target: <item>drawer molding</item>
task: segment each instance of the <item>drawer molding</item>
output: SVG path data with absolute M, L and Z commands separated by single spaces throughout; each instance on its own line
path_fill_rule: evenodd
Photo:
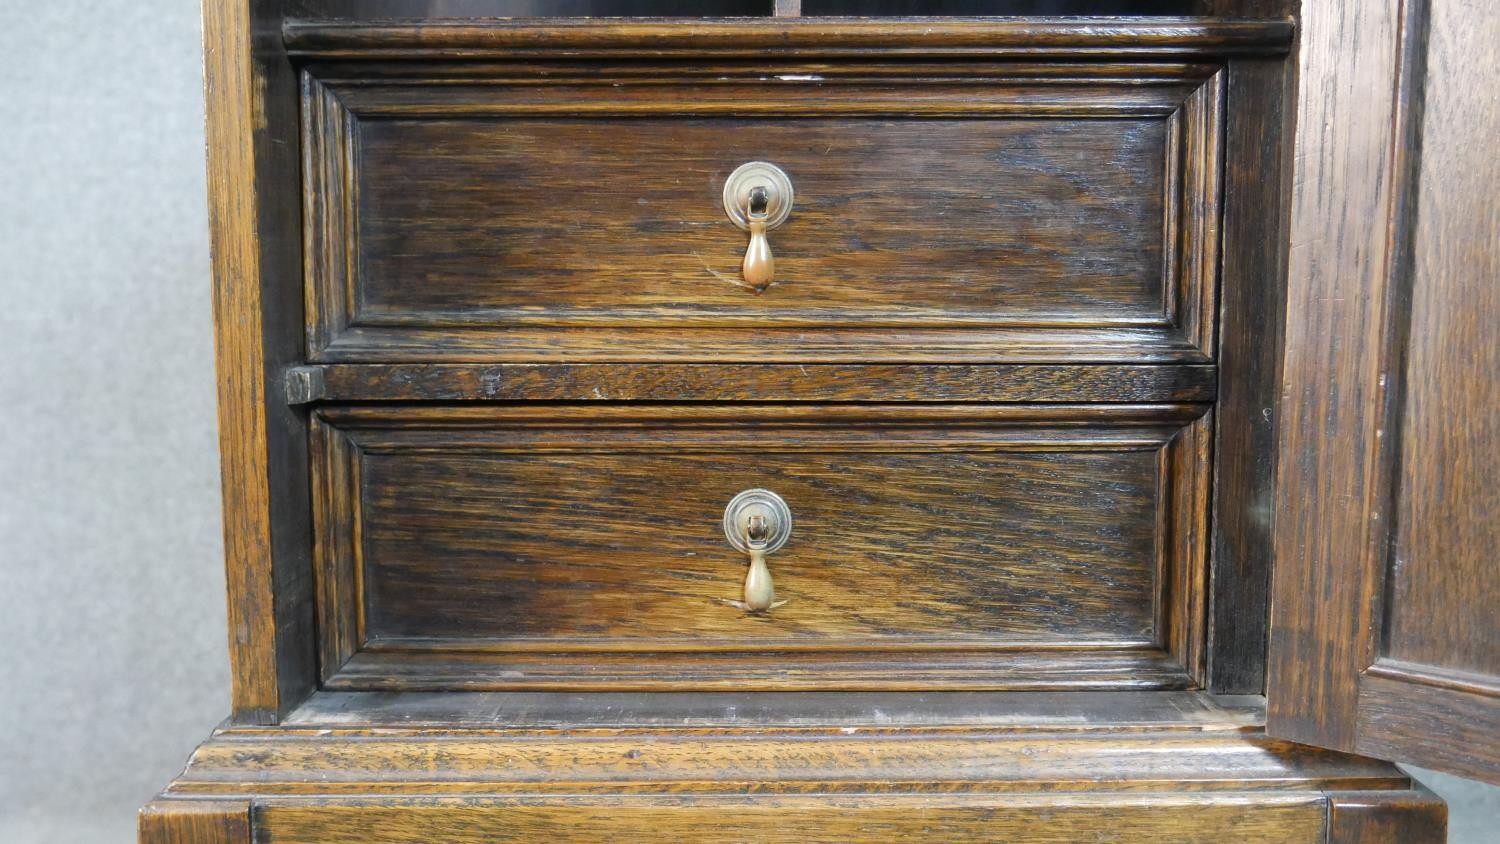
M 1178 689 L 1199 687 L 1203 668 L 1210 418 L 1204 405 L 410 405 L 320 406 L 313 423 L 315 557 L 323 686 L 340 690 L 663 689 Z M 1046 485 L 1034 461 L 1073 453 L 1096 461 L 1111 453 L 1138 453 L 1154 463 L 1150 501 L 1133 492 L 1110 493 L 1155 520 L 1125 526 L 1150 541 L 1150 557 L 1133 538 L 1105 597 L 1072 597 L 1085 581 L 1043 585 L 1023 604 L 969 605 L 968 585 L 950 584 L 909 608 L 842 616 L 844 573 L 816 573 L 817 522 L 805 523 L 800 594 L 796 531 L 777 576 L 806 611 L 738 622 L 740 612 L 715 603 L 720 572 L 732 591 L 743 577 L 742 562 L 717 532 L 723 500 L 705 504 L 712 541 L 672 533 L 690 509 L 664 518 L 663 580 L 652 586 L 651 599 L 674 614 L 661 621 L 599 617 L 579 635 L 581 592 L 566 591 L 572 620 L 473 615 L 483 594 L 513 595 L 510 579 L 479 583 L 465 578 L 513 578 L 524 564 L 576 572 L 565 581 L 533 580 L 525 605 L 545 606 L 559 588 L 608 589 L 611 554 L 590 552 L 623 500 L 598 513 L 573 509 L 553 493 L 490 493 L 493 484 L 544 476 L 581 502 L 592 492 L 567 490 L 567 474 L 587 462 L 595 471 L 660 473 L 652 461 L 728 466 L 736 453 L 749 465 L 779 455 L 795 477 L 816 478 L 828 455 L 871 478 L 900 477 L 908 462 L 930 476 L 909 491 L 892 488 L 875 501 L 850 505 L 869 518 L 930 487 L 955 464 Z M 953 521 L 978 504 L 934 502 L 929 526 L 916 533 L 952 566 L 984 565 L 994 553 L 959 545 Z M 543 507 L 536 538 L 490 532 L 478 541 L 456 538 L 456 516 L 482 526 L 512 506 Z M 370 616 L 371 530 L 385 528 L 382 595 L 450 603 L 449 611 L 381 605 L 379 625 Z M 890 573 L 923 570 L 913 552 L 870 536 L 861 541 Z M 431 472 L 448 479 L 454 497 L 410 506 L 392 479 L 419 492 Z M 1082 554 L 1068 571 L 1099 552 L 1089 539 L 1068 537 L 1055 553 Z M 1081 518 L 1081 487 L 1058 500 L 1058 519 Z M 1018 586 L 1009 563 L 988 573 L 997 596 Z M 1013 529 L 1028 537 L 1043 528 L 1029 515 Z M 1092 484 L 1102 462 L 1067 483 Z M 825 515 L 822 531 L 854 530 Z M 704 614 L 685 627 L 674 621 L 682 611 Z M 1017 496 L 983 487 L 968 481 L 975 494 Z M 1146 625 L 1133 635 L 1126 619 L 1138 616 Z M 989 532 L 963 542 L 995 543 Z M 971 620 L 955 627 L 959 605 Z M 508 574 L 489 574 L 491 559 Z M 1057 600 L 1066 613 L 1045 613 Z M 384 502 L 371 512 L 368 494 Z M 427 585 L 398 587 L 412 577 Z
M 832 57 L 1023 59 L 1051 58 L 1122 59 L 1279 55 L 1289 51 L 1295 26 L 1287 19 L 1230 19 L 1206 17 L 1187 19 L 1024 19 L 947 17 L 920 19 L 760 20 L 686 19 L 598 23 L 586 20 L 427 20 L 415 23 L 290 19 L 282 27 L 287 54 L 300 59 L 448 60 L 454 58 L 511 60 L 544 57 L 589 58 L 762 58 L 767 56 Z
M 297 405 L 318 402 L 377 401 L 619 401 L 959 402 L 1116 403 L 1212 402 L 1217 396 L 1217 368 L 1211 365 L 997 365 L 659 364 L 647 367 L 631 364 L 333 364 L 290 367 L 284 378 L 287 403 Z

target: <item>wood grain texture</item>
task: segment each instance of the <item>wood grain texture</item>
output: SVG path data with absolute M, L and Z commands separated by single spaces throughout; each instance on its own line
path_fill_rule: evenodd
M 1128 647 L 1041 646 L 1036 644 L 966 648 L 940 643 L 925 647 L 915 643 L 889 648 L 808 649 L 784 646 L 768 652 L 654 646 L 649 649 L 584 651 L 578 647 L 529 650 L 514 646 L 499 652 L 488 640 L 396 640 L 372 643 L 338 666 L 323 686 L 334 691 L 491 691 L 666 692 L 687 690 L 899 692 L 945 690 L 1000 691 L 1182 690 L 1196 687 L 1182 659 L 1158 646 Z
M 431 315 L 439 321 L 553 322 L 731 320 L 763 325 L 884 318 L 898 324 L 935 317 L 948 320 L 1058 317 L 1162 321 L 1166 122 L 1160 119 L 1076 121 L 655 119 L 620 121 L 524 118 L 454 122 L 440 119 L 358 121 L 359 162 L 355 173 L 359 318 L 364 322 Z M 741 162 L 770 159 L 790 174 L 798 196 L 792 218 L 770 233 L 779 271 L 772 286 L 758 296 L 738 272 L 747 237 L 725 215 L 719 195 L 730 172 Z M 430 110 L 443 110 L 443 93 L 432 91 Z
M 731 69 L 707 82 L 668 68 L 638 79 L 626 64 L 612 70 L 561 68 L 547 80 L 465 74 L 461 87 L 441 81 L 451 70 L 423 65 L 409 77 L 392 76 L 391 65 L 311 67 L 305 113 L 310 342 L 314 359 L 333 361 L 434 359 L 497 360 L 1123 360 L 1196 362 L 1212 356 L 1217 264 L 1221 77 L 1213 67 L 1139 67 L 1127 78 L 1080 65 L 1074 73 L 1099 79 L 1039 78 L 1027 67 L 966 68 L 961 86 L 945 71 L 878 83 L 833 72 L 766 74 L 763 67 Z M 746 236 L 725 218 L 718 193 L 732 168 L 754 159 L 770 159 L 790 172 L 799 198 L 791 219 L 772 233 L 778 281 L 759 294 L 739 277 Z
M 1418 783 L 1412 789 L 1402 792 L 1329 792 L 1328 844 L 1442 844 L 1446 841 L 1447 809 L 1444 802 Z
M 1500 130 L 1500 114 L 1481 80 L 1500 79 L 1500 67 L 1486 46 L 1500 31 L 1493 16 L 1469 16 L 1463 3 L 1435 0 L 1377 10 L 1365 4 L 1351 21 L 1367 26 L 1341 35 L 1339 74 L 1359 74 L 1366 44 L 1373 50 L 1368 69 L 1393 80 L 1387 92 L 1367 106 L 1385 122 L 1323 150 L 1324 158 L 1376 167 L 1389 178 L 1325 185 L 1345 213 L 1358 202 L 1380 225 L 1359 224 L 1371 237 L 1310 245 L 1323 267 L 1340 267 L 1340 279 L 1363 279 L 1347 293 L 1321 286 L 1315 303 L 1289 320 L 1289 355 L 1313 353 L 1295 369 L 1287 358 L 1286 385 L 1306 390 L 1293 399 L 1302 412 L 1316 410 L 1323 445 L 1300 441 L 1302 428 L 1291 428 L 1280 444 L 1296 443 L 1295 455 L 1281 454 L 1283 502 L 1297 531 L 1278 536 L 1277 603 L 1289 636 L 1274 635 L 1268 729 L 1280 735 L 1436 766 L 1472 777 L 1500 780 L 1500 662 L 1493 602 L 1500 592 L 1494 561 L 1498 499 L 1493 490 L 1495 417 L 1500 405 L 1496 322 L 1500 306 L 1493 282 L 1500 253 L 1494 197 L 1500 170 L 1476 148 Z M 1301 347 L 1309 319 L 1338 320 L 1348 333 Z M 1368 93 L 1368 75 L 1349 85 Z M 1353 54 L 1343 44 L 1352 37 L 1362 46 Z
M 341 670 L 330 682 L 374 681 L 369 658 L 342 666 L 354 647 L 400 656 L 461 649 L 475 655 L 516 653 L 515 684 L 553 683 L 573 651 L 580 682 L 603 683 L 608 671 L 626 671 L 631 683 L 671 684 L 664 653 L 740 653 L 743 657 L 794 650 L 822 659 L 828 672 L 844 671 L 832 653 L 867 650 L 1018 650 L 1022 646 L 1147 653 L 1167 648 L 1195 676 L 1201 653 L 1209 423 L 1194 406 L 1077 408 L 1034 406 L 595 406 L 566 409 L 456 406 L 427 408 L 328 407 L 318 411 L 318 531 L 325 665 Z M 792 503 L 794 542 L 771 559 L 785 605 L 762 616 L 733 609 L 745 563 L 723 540 L 719 524 L 723 506 L 737 491 L 770 487 Z M 772 658 L 715 658 L 713 669 L 806 685 L 819 679 L 810 664 L 791 675 Z M 899 684 L 934 682 L 963 662 L 961 655 L 933 655 L 927 668 L 913 655 Z M 655 679 L 629 668 L 630 653 L 651 653 L 661 672 Z M 507 669 L 491 655 L 487 672 L 470 682 L 501 682 Z M 420 664 L 402 674 L 403 685 L 421 681 Z
M 1377 574 L 1389 520 L 1383 510 L 1382 437 L 1394 372 L 1387 342 L 1391 312 L 1393 181 L 1397 160 L 1393 129 L 1402 25 L 1396 0 L 1305 3 L 1302 16 L 1287 290 L 1285 347 L 1278 427 L 1271 632 L 1268 666 L 1268 730 L 1291 739 L 1340 748 L 1352 748 L 1359 671 L 1368 664 L 1367 639 L 1379 591 Z
M 288 727 L 356 729 L 437 727 L 473 729 L 648 728 L 717 729 L 755 726 L 777 728 L 865 728 L 872 724 L 894 727 L 962 727 L 1059 732 L 1116 729 L 1251 732 L 1264 723 L 1262 697 L 1211 695 L 1199 691 L 1115 692 L 784 692 L 660 692 L 638 693 L 521 692 L 352 692 L 320 691 L 281 722 Z
M 831 798 L 730 798 L 711 800 L 494 800 L 459 798 L 431 802 L 377 800 L 307 806 L 270 804 L 259 813 L 268 844 L 388 844 L 442 840 L 459 844 L 548 840 L 626 840 L 644 842 L 673 842 L 696 839 L 711 829 L 714 840 L 766 842 L 770 844 L 840 844 L 851 841 L 933 840 L 1022 840 L 1040 844 L 1100 840 L 1166 840 L 1215 844 L 1229 836 L 1271 844 L 1308 844 L 1323 841 L 1325 808 L 1313 795 L 1223 795 L 1178 797 L 1005 795 L 1003 797 Z
M 1173 713 L 1186 699 L 1158 694 L 1088 696 L 1001 695 L 979 705 L 992 724 L 941 723 L 943 712 L 961 716 L 964 709 L 918 707 L 914 721 L 877 706 L 866 719 L 795 728 L 754 722 L 757 695 L 740 693 L 750 719 L 637 727 L 609 718 L 611 695 L 582 697 L 574 706 L 590 723 L 563 728 L 475 723 L 461 730 L 392 724 L 365 730 L 317 720 L 302 727 L 221 729 L 199 749 L 167 794 L 174 799 L 254 799 L 257 840 L 337 841 L 357 830 L 364 840 L 503 840 L 508 837 L 639 840 L 663 829 L 690 840 L 731 829 L 730 840 L 771 840 L 787 831 L 839 841 L 904 839 L 1107 840 L 1325 840 L 1332 798 L 1360 802 L 1380 814 L 1385 802 L 1409 803 L 1414 785 L 1402 772 L 1384 763 L 1271 740 L 1236 716 L 1206 715 L 1201 704 Z
M 200 800 L 159 800 L 145 806 L 139 813 L 139 844 L 252 844 L 251 804 L 247 801 Z
M 309 692 L 315 680 L 306 487 L 305 418 L 286 406 L 277 391 L 281 368 L 302 359 L 296 188 L 298 179 L 295 75 L 275 40 L 253 35 L 276 25 L 276 4 L 259 0 L 204 0 L 204 13 L 210 229 L 213 268 L 215 326 L 233 717 L 246 722 L 271 723 Z
M 1210 402 L 1216 398 L 1217 368 L 1211 365 L 862 365 L 658 364 L 644 367 L 630 364 L 344 364 L 298 367 L 286 373 L 287 401 L 293 403 L 364 401 L 641 401 L 944 402 L 1143 403 Z
M 1362 677 L 1359 690 L 1357 752 L 1442 770 L 1473 779 L 1500 784 L 1500 694 L 1495 689 L 1495 677 L 1488 674 L 1460 674 L 1424 666 L 1378 660 Z
M 294 730 L 222 731 L 201 746 L 169 792 L 173 797 L 218 797 L 251 793 L 259 798 L 397 795 L 748 795 L 806 794 L 1071 793 L 1134 793 L 1295 792 L 1301 790 L 1395 790 L 1411 788 L 1411 780 L 1390 764 L 1267 739 L 1261 733 L 1190 729 L 1136 730 L 1112 724 L 1107 715 L 1074 731 L 1053 732 L 1045 724 L 1030 728 L 923 728 L 875 723 L 823 729 L 720 728 L 512 730 L 501 728 L 456 731 L 386 728 L 370 731 L 321 726 Z
M 391 22 L 320 20 L 288 20 L 283 29 L 287 51 L 297 57 L 405 59 L 499 58 L 507 60 L 549 55 L 573 58 L 670 57 L 850 57 L 878 53 L 893 57 L 1012 58 L 1223 57 L 1233 55 L 1286 53 L 1294 31 L 1290 20 L 1253 20 L 1009 19 L 819 20 L 806 18 L 734 21 L 691 19 L 602 24 L 588 21 L 438 20 Z
M 1500 60 L 1491 46 L 1500 36 L 1500 17 L 1455 0 L 1427 0 L 1429 15 L 1421 120 L 1421 141 L 1411 243 L 1410 308 L 1397 471 L 1396 529 L 1391 559 L 1385 657 L 1489 677 L 1500 698 L 1500 488 L 1500 285 L 1500 162 L 1483 147 L 1500 134 L 1500 103 L 1487 88 L 1500 80 Z M 1492 747 L 1500 755 L 1500 737 Z
M 749 649 L 812 641 L 892 644 L 909 638 L 957 641 L 1073 641 L 1147 643 L 1153 637 L 1154 534 L 1158 478 L 1155 451 L 1023 454 L 987 451 L 802 454 L 813 443 L 797 442 L 790 454 L 776 433 L 755 453 L 695 453 L 713 444 L 684 442 L 665 451 L 613 453 L 608 431 L 589 431 L 573 446 L 584 453 L 536 455 L 505 449 L 445 454 L 439 440 L 420 446 L 421 454 L 385 452 L 373 444 L 362 455 L 363 586 L 369 638 L 476 638 L 564 645 L 569 640 L 701 642 L 705 645 Z M 717 517 L 736 492 L 749 488 L 770 488 L 792 503 L 796 520 L 795 542 L 769 559 L 784 607 L 762 615 L 727 609 L 745 575 L 744 556 L 726 548 Z
M 1285 200 L 1289 193 L 1289 132 L 1284 132 L 1290 83 L 1289 63 L 1272 60 L 1235 60 L 1229 65 L 1225 143 L 1225 210 L 1218 360 L 1221 384 L 1216 413 L 1211 626 L 1209 686 L 1216 691 L 1259 694 L 1264 688 L 1274 510 L 1272 503 L 1285 283 Z

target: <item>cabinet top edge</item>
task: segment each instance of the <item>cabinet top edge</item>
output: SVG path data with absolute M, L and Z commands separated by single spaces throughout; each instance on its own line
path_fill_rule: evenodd
M 1028 18 L 569 19 L 551 19 L 289 20 L 283 24 L 283 38 L 288 54 L 295 57 L 364 59 L 649 58 L 761 58 L 782 56 L 844 58 L 1067 58 L 1090 59 L 1121 57 L 1172 59 L 1187 56 L 1277 55 L 1289 51 L 1295 30 L 1291 19 L 1161 18 L 1130 17 Z

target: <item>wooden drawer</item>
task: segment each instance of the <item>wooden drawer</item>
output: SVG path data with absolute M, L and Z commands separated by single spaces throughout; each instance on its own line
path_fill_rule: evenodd
M 356 62 L 308 65 L 303 75 L 310 356 L 317 361 L 1064 361 L 1205 362 L 1211 358 L 1219 215 L 1221 69 L 1217 64 L 865 63 L 673 66 L 648 63 L 538 66 Z M 726 217 L 721 191 L 732 170 L 751 160 L 769 160 L 789 173 L 797 196 L 789 220 L 770 234 L 777 280 L 761 293 L 746 284 L 739 268 L 748 237 Z
M 324 674 L 329 688 L 894 688 L 1185 687 L 1196 683 L 1203 596 L 1208 425 L 1203 405 L 1081 406 L 1018 405 L 408 406 L 328 406 L 316 411 L 314 490 Z M 789 543 L 768 560 L 782 605 L 758 614 L 737 607 L 749 558 L 726 543 L 721 521 L 727 502 L 750 487 L 771 489 L 787 501 L 795 521 Z

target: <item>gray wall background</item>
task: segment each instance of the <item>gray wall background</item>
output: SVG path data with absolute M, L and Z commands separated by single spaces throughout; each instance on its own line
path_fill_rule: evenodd
M 194 0 L 0 1 L 0 643 L 0 842 L 124 842 L 133 840 L 135 809 L 178 772 L 191 749 L 227 713 L 227 670 L 203 154 L 199 10 Z M 1423 779 L 1451 801 L 1454 842 L 1500 841 L 1500 790 L 1433 774 Z

